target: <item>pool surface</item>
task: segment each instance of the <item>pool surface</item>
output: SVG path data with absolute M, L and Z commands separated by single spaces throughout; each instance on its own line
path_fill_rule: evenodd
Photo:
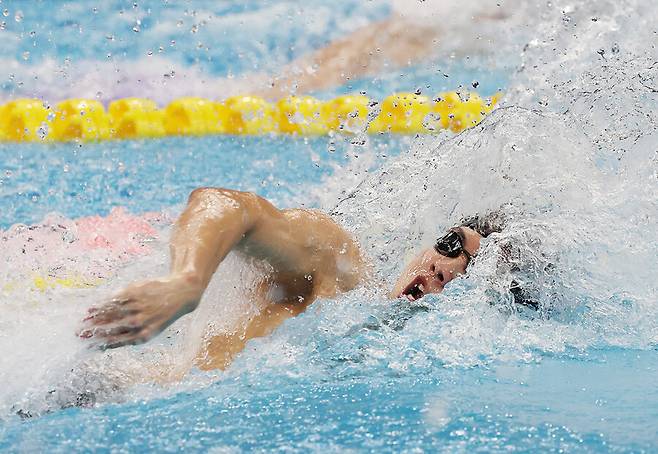
M 447 132 L 434 136 L 216 136 L 94 143 L 0 144 L 0 352 L 0 449 L 4 452 L 243 452 L 655 452 L 658 447 L 658 223 L 658 164 L 655 147 L 658 130 L 658 56 L 654 45 L 658 8 L 651 1 L 526 3 L 532 13 L 517 33 L 501 34 L 494 54 L 439 55 L 428 61 L 314 94 L 321 98 L 362 90 L 376 100 L 396 91 L 438 91 L 477 84 L 483 95 L 504 87 L 503 106 L 478 126 L 457 136 Z M 3 99 L 36 95 L 52 103 L 73 95 L 109 100 L 141 93 L 163 104 L 182 94 L 220 98 L 215 89 L 249 71 L 269 71 L 391 12 L 388 2 L 307 2 L 303 8 L 294 2 L 123 2 L 50 4 L 5 1 L 0 55 L 12 73 L 0 86 Z M 236 312 L 256 310 L 243 296 L 257 267 L 237 254 L 220 267 L 198 311 L 185 317 L 149 344 L 106 352 L 91 351 L 74 334 L 86 310 L 131 281 L 167 272 L 169 227 L 192 189 L 203 186 L 220 186 L 256 192 L 281 207 L 302 206 L 328 210 L 354 234 L 374 264 L 375 276 L 353 291 L 332 300 L 321 300 L 266 338 L 254 339 L 226 372 L 189 371 L 181 380 L 133 384 L 132 377 L 154 370 L 185 370 L 206 329 L 226 330 Z M 440 295 L 430 295 L 413 305 L 385 297 L 405 259 L 462 215 L 498 208 L 516 215 L 506 234 L 489 241 L 468 277 L 454 280 Z M 510 301 L 508 280 L 529 278 L 543 311 L 520 311 Z M 513 270 L 502 270 L 494 264 L 508 243 L 532 257 Z M 89 225 L 103 227 L 104 243 L 89 243 Z

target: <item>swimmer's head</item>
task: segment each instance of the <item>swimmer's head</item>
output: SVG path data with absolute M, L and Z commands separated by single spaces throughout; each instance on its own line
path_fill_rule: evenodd
M 391 294 L 394 298 L 403 297 L 413 301 L 431 293 L 440 293 L 447 284 L 455 278 L 466 273 L 467 268 L 476 257 L 480 247 L 480 241 L 491 233 L 500 232 L 502 228 L 499 215 L 494 214 L 484 217 L 474 217 L 463 220 L 459 225 L 450 229 L 441 237 L 437 241 L 433 247 L 425 249 L 408 264 L 398 279 Z

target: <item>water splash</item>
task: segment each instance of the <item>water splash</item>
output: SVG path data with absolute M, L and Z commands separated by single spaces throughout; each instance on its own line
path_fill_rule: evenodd
M 617 347 L 648 349 L 658 344 L 658 309 L 655 258 L 658 254 L 658 234 L 655 217 L 658 210 L 656 142 L 656 49 L 643 33 L 651 33 L 658 9 L 648 1 L 582 2 L 577 8 L 566 2 L 541 3 L 532 28 L 540 38 L 530 40 L 506 104 L 477 127 L 452 138 L 417 139 L 401 157 L 374 171 L 367 163 L 351 168 L 363 181 L 347 195 L 334 184 L 323 202 L 337 201 L 332 213 L 357 236 L 379 272 L 372 282 L 333 301 L 319 301 L 307 313 L 288 322 L 272 336 L 252 342 L 228 373 L 215 376 L 224 384 L 237 377 L 245 383 L 262 381 L 263 375 L 336 381 L 357 377 L 423 377 L 445 367 L 462 368 L 498 362 L 540 361 L 549 355 L 585 357 L 595 349 Z M 47 393 L 49 386 L 66 376 L 67 366 L 79 360 L 80 344 L 70 334 L 89 294 L 79 290 L 50 292 L 58 304 L 28 303 L 22 298 L 3 298 L 9 317 L 3 319 L 3 352 L 17 343 L 26 347 L 2 358 L 0 384 L 11 384 L 1 396 L 4 410 Z M 487 239 L 467 278 L 454 280 L 441 295 L 429 296 L 417 305 L 392 303 L 383 295 L 406 259 L 464 216 L 500 210 L 508 220 L 504 231 Z M 122 363 L 128 371 L 150 361 L 153 365 L 184 364 L 210 320 L 211 329 L 224 330 L 237 310 L 257 311 L 239 296 L 243 288 L 227 289 L 222 282 L 247 282 L 258 271 L 234 257 L 219 272 L 199 312 L 170 329 L 183 332 L 146 350 L 130 349 L 100 359 L 91 371 L 114 370 Z M 110 267 L 118 272 L 111 285 L 119 287 L 135 274 L 143 276 L 161 272 L 167 257 L 164 244 L 129 269 L 118 263 Z M 509 287 L 512 280 L 522 280 L 545 310 L 539 313 L 519 311 L 512 301 Z M 41 346 L 58 341 L 57 354 L 48 358 Z M 20 364 L 42 365 L 22 374 Z M 51 254 L 34 255 L 34 261 L 50 260 Z M 80 387 L 72 379 L 70 389 Z

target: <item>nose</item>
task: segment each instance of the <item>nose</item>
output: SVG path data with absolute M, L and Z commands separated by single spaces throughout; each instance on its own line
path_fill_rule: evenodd
M 458 266 L 457 260 L 441 256 L 436 257 L 432 257 L 429 263 L 428 270 L 432 279 L 442 287 L 443 287 L 461 273 Z
M 443 288 L 451 279 L 450 277 L 446 276 L 446 272 L 445 274 L 440 264 L 431 263 L 429 269 L 432 279 L 437 280 Z

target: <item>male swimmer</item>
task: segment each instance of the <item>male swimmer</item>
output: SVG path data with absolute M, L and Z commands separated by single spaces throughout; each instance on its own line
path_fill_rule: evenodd
M 328 215 L 316 210 L 300 209 L 279 210 L 266 200 L 252 193 L 216 188 L 200 188 L 192 192 L 185 209 L 175 224 L 170 244 L 171 264 L 169 277 L 132 284 L 102 306 L 90 310 L 80 337 L 93 338 L 103 348 L 114 348 L 126 345 L 144 343 L 158 334 L 180 317 L 195 310 L 215 271 L 230 251 L 235 250 L 270 263 L 271 272 L 255 296 L 264 302 L 264 308 L 243 326 L 236 326 L 233 332 L 212 337 L 197 356 L 196 366 L 202 369 L 226 368 L 250 339 L 268 335 L 287 319 L 301 313 L 317 298 L 332 297 L 355 288 L 358 284 L 368 285 L 371 278 L 368 264 L 355 240 Z M 450 229 L 433 247 L 424 250 L 408 264 L 390 292 L 392 298 L 401 297 L 413 301 L 427 294 L 441 292 L 450 281 L 465 273 L 470 261 L 476 256 L 482 238 L 492 231 L 489 227 L 472 222 Z
M 262 75 L 254 80 L 247 79 L 253 87 L 268 85 L 255 93 L 270 99 L 277 99 L 294 93 L 298 95 L 339 86 L 360 78 L 380 75 L 382 71 L 389 71 L 414 65 L 438 56 L 454 58 L 455 53 L 464 55 L 481 53 L 492 40 L 491 35 L 500 29 L 502 21 L 509 21 L 511 28 L 514 16 L 521 16 L 524 6 L 504 0 L 482 0 L 478 2 L 465 2 L 457 0 L 428 0 L 422 1 L 390 0 L 391 14 L 386 19 L 365 25 L 315 51 L 300 57 L 280 69 L 277 74 L 266 76 L 267 84 L 262 80 Z

